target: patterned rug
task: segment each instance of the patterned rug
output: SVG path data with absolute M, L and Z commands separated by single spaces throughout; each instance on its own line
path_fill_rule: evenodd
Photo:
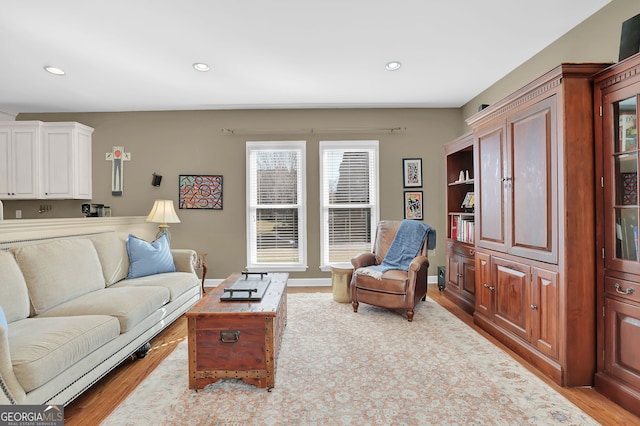
M 500 349 L 491 343 L 431 299 L 419 304 L 411 324 L 400 313 L 361 304 L 358 314 L 352 311 L 351 305 L 334 302 L 330 293 L 297 293 L 288 295 L 288 319 L 277 364 L 275 387 L 271 392 L 234 380 L 221 380 L 198 392 L 188 389 L 187 342 L 183 341 L 137 389 L 104 421 L 103 425 L 468 425 L 596 425 L 595 421 Z

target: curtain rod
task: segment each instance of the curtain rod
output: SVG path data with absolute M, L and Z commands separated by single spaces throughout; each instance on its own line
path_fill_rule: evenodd
M 377 127 L 365 127 L 361 128 L 311 128 L 289 129 L 279 129 L 271 128 L 267 129 L 231 128 L 225 128 L 221 131 L 226 134 L 245 135 L 268 134 L 304 134 L 308 133 L 313 134 L 333 134 L 356 133 L 383 133 L 390 134 L 401 133 L 405 131 L 406 127 L 375 128 Z

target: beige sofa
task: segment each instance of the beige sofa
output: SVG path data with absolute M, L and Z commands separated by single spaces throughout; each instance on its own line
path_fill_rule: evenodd
M 195 251 L 170 249 L 177 272 L 160 273 L 133 279 L 126 279 L 129 267 L 126 232 L 108 232 L 76 238 L 57 238 L 0 251 L 0 302 L 7 325 L 0 324 L 0 404 L 67 404 L 123 361 L 143 348 L 149 340 L 190 308 L 201 296 L 200 283 L 193 267 L 196 257 Z

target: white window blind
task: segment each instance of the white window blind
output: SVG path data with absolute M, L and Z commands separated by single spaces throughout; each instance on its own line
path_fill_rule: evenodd
M 378 220 L 378 141 L 342 141 L 340 142 L 320 142 L 321 196 L 321 265 L 324 270 L 334 263 L 348 262 L 359 253 L 371 251 L 374 228 Z
M 248 270 L 297 270 L 306 267 L 305 216 L 305 197 L 303 191 L 305 187 L 305 143 L 300 141 L 290 142 L 247 142 L 247 197 L 248 263 Z

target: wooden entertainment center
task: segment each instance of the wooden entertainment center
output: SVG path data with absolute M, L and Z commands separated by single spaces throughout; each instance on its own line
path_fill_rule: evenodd
M 640 206 L 638 179 L 640 156 L 636 119 L 640 101 L 640 53 L 613 65 L 596 63 L 562 64 L 466 120 L 473 131 L 445 145 L 447 168 L 447 249 L 446 296 L 474 316 L 474 322 L 536 367 L 541 372 L 563 387 L 591 386 L 636 415 L 640 415 L 640 248 L 639 244 Z M 460 205 L 467 192 L 474 192 L 475 203 L 470 211 Z M 472 237 L 460 236 L 460 223 L 473 228 Z M 469 168 L 469 178 L 462 180 L 457 174 Z
M 471 182 L 455 183 L 448 182 L 447 205 L 450 218 L 460 215 L 460 193 L 473 190 L 475 197 L 473 215 L 466 217 L 467 221 L 473 220 L 474 242 L 452 238 L 450 224 L 448 230 L 448 267 L 465 264 L 464 258 L 475 258 L 475 267 L 458 267 L 462 279 L 452 293 L 458 297 L 459 306 L 466 307 L 473 301 L 474 321 L 557 383 L 566 386 L 592 386 L 595 372 L 595 228 L 593 112 L 592 76 L 605 68 L 607 64 L 581 64 L 562 64 L 503 99 L 480 111 L 466 120 L 474 132 L 450 144 L 458 149 L 446 149 L 449 181 L 460 171 L 449 167 L 473 167 L 469 173 Z M 472 274 L 476 286 L 472 295 L 465 281 Z M 454 280 L 448 271 L 447 287 Z

